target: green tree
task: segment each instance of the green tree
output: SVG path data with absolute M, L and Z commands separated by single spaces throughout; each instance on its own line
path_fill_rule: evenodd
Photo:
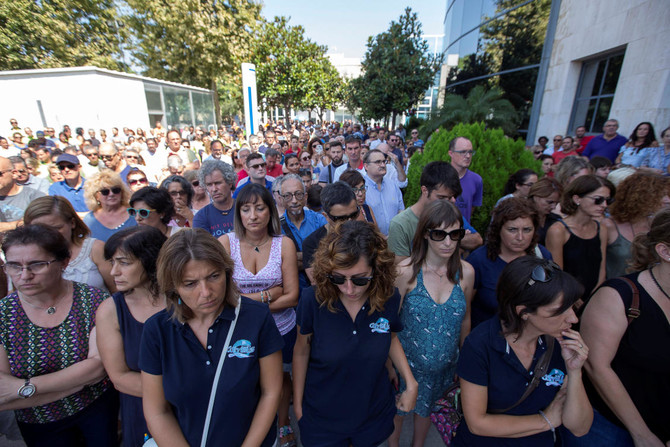
M 422 136 L 426 137 L 440 127 L 451 128 L 459 123 L 468 124 L 483 122 L 490 128 L 499 127 L 508 135 L 512 135 L 516 132 L 517 124 L 517 115 L 510 101 L 502 98 L 502 92 L 500 88 L 487 89 L 483 86 L 479 85 L 471 89 L 467 97 L 454 94 L 449 94 L 445 96 L 443 105 L 439 112 L 422 126 L 421 131 Z
M 124 30 L 118 26 L 119 22 L 116 8 L 113 0 L 98 0 L 94 1 L 82 0 L 4 0 L 0 4 L 0 70 L 69 67 L 90 65 L 117 70 L 128 69 L 121 61 L 120 43 L 124 37 Z
M 253 35 L 260 17 L 261 4 L 248 0 L 234 0 L 205 2 L 200 0 L 182 0 L 175 2 L 160 0 L 126 0 L 133 11 L 125 18 L 135 38 L 133 56 L 144 68 L 144 75 L 194 85 L 218 91 L 218 84 L 226 85 L 233 75 L 241 89 L 240 64 L 249 56 Z M 217 122 L 221 122 L 219 99 L 215 94 Z
M 465 137 L 471 140 L 476 151 L 470 169 L 483 177 L 483 205 L 475 210 L 470 223 L 481 233 L 484 233 L 490 221 L 490 214 L 496 202 L 501 196 L 505 184 L 511 174 L 522 168 L 530 168 L 541 174 L 540 162 L 536 161 L 531 152 L 526 150 L 524 141 L 508 138 L 501 129 L 491 129 L 486 127 L 484 123 L 473 124 L 459 124 L 450 130 L 441 130 L 434 134 L 427 143 L 423 154 L 415 153 L 411 159 L 408 175 L 408 186 L 405 196 L 406 205 L 410 206 L 416 202 L 420 195 L 419 179 L 424 166 L 430 162 L 438 160 L 450 161 L 448 150 L 449 142 L 456 137 Z
M 362 115 L 369 118 L 382 119 L 391 115 L 393 120 L 391 124 L 394 128 L 396 115 L 409 110 L 422 99 L 426 91 L 434 81 L 442 62 L 442 55 L 435 57 L 428 53 L 428 44 L 422 37 L 421 25 L 416 14 L 408 6 L 397 22 L 392 21 L 388 30 L 376 36 L 368 38 L 367 49 L 362 65 L 363 75 L 351 82 L 355 97 L 354 102 L 360 109 Z
M 339 96 L 339 77 L 330 60 L 326 57 L 327 47 L 319 45 L 306 37 L 302 26 L 290 26 L 288 17 L 275 17 L 272 21 L 263 23 L 260 33 L 255 41 L 252 59 L 256 67 L 258 97 L 265 99 L 267 106 L 284 108 L 285 116 L 290 116 L 292 108 L 321 109 L 332 107 Z

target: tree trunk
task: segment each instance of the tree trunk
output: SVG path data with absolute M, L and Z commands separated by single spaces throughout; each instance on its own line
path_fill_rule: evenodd
M 397 115 L 397 112 L 394 111 L 392 114 L 391 129 L 392 132 L 395 128 L 396 119 Z
M 216 80 L 212 79 L 210 83 L 210 89 L 214 91 L 214 97 L 215 117 L 217 129 L 222 126 L 220 104 Z

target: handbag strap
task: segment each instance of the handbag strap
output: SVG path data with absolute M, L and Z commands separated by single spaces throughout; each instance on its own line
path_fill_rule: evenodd
M 551 360 L 553 353 L 555 343 L 555 339 L 552 337 L 548 337 L 547 348 L 538 361 L 533 371 L 533 377 L 529 385 L 527 386 L 525 391 L 518 401 L 508 408 L 497 410 L 490 410 L 487 412 L 497 414 L 505 413 L 521 404 L 525 400 L 527 399 L 532 392 L 536 389 L 540 382 L 542 376 L 544 376 Z
M 627 283 L 631 290 L 632 294 L 632 299 L 631 306 L 627 310 L 626 314 L 628 323 L 629 326 L 632 322 L 632 321 L 640 316 L 639 301 L 639 291 L 635 283 L 628 278 L 624 277 L 618 278 Z
M 224 362 L 238 318 L 241 306 L 241 299 L 238 298 L 238 302 L 235 308 L 235 317 L 231 323 L 223 349 L 219 360 L 215 376 L 210 395 L 206 418 L 200 446 L 205 447 L 206 445 L 215 397 L 219 380 Z

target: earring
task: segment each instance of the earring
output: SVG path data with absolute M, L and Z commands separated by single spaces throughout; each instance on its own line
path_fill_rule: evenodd
M 179 297 L 178 299 L 178 303 L 177 301 L 178 305 L 182 305 L 182 301 Z
M 576 203 L 577 206 L 580 206 L 580 203 Z

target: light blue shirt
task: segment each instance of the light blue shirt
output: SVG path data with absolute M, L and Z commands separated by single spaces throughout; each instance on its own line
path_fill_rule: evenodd
M 366 198 L 366 202 L 373 210 L 379 229 L 383 234 L 388 235 L 391 220 L 399 213 L 405 209 L 402 194 L 396 182 L 389 180 L 384 176 L 381 185 L 378 185 L 365 174 L 364 177 L 367 187 Z

